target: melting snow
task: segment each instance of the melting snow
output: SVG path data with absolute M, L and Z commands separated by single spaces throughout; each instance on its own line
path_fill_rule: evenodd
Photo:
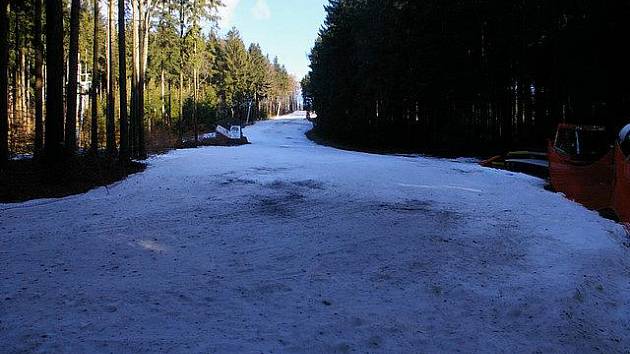
M 249 127 L 245 133 L 254 144 L 235 148 L 217 147 L 178 151 L 152 158 L 148 170 L 116 185 L 69 198 L 0 206 L 0 346 L 3 352 L 136 352 L 403 352 L 622 352 L 630 349 L 630 264 L 623 228 L 543 188 L 544 181 L 529 176 L 481 168 L 472 161 L 377 155 L 346 151 L 315 145 L 303 136 L 310 126 L 302 113 Z

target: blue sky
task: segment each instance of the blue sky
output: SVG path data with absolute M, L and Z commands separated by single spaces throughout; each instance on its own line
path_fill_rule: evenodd
M 226 6 L 219 12 L 222 18 L 219 24 L 224 34 L 233 26 L 238 29 L 247 45 L 254 42 L 259 43 L 262 47 L 271 57 L 278 56 L 281 63 L 286 65 L 289 72 L 300 79 L 308 72 L 309 61 L 307 56 L 311 49 L 325 17 L 324 6 L 329 0 L 222 0 Z

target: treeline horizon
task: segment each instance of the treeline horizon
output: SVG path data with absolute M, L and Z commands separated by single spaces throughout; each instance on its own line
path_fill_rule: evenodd
M 311 71 L 302 83 L 306 101 L 318 114 L 316 132 L 323 137 L 340 142 L 368 147 L 411 150 L 430 153 L 468 155 L 497 153 L 509 149 L 545 149 L 547 139 L 552 137 L 559 122 L 602 125 L 608 128 L 612 136 L 630 120 L 630 76 L 628 36 L 630 32 L 630 1 L 565 0 L 550 1 L 460 0 L 403 1 L 395 0 L 332 0 L 326 8 L 327 18 L 311 54 Z
M 219 121 L 227 119 L 250 122 L 296 109 L 298 84 L 277 58 L 271 60 L 255 42 L 247 48 L 237 29 L 233 28 L 224 37 L 218 34 L 216 11 L 223 4 L 215 0 L 0 0 L 0 165 L 5 165 L 9 158 L 19 153 L 33 153 L 35 158 L 51 162 L 60 161 L 81 151 L 105 152 L 122 160 L 145 157 L 148 149 L 170 148 L 180 144 L 197 145 L 200 132 L 211 129 Z

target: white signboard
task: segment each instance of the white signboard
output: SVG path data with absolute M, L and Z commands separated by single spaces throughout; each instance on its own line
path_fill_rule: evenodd
M 224 136 L 229 138 L 230 136 L 230 132 L 225 128 L 219 125 L 216 128 L 216 132 Z
M 233 139 L 237 139 L 235 140 L 241 139 L 241 127 L 239 126 L 231 126 L 230 133 L 230 138 Z
M 230 130 L 228 130 L 222 126 L 218 125 L 216 129 L 216 132 L 230 139 L 234 139 L 236 140 L 241 139 L 241 126 L 231 126 Z

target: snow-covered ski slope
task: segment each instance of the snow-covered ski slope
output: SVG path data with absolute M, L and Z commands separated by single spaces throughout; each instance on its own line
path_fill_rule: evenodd
M 310 126 L 301 113 L 249 127 L 245 133 L 254 144 L 236 148 L 205 148 L 177 151 L 153 158 L 147 171 L 116 185 L 60 200 L 37 201 L 16 205 L 0 205 L 0 352 L 131 353 L 181 352 L 204 353 L 383 352 L 387 353 L 502 352 L 622 352 L 630 350 L 630 261 L 623 228 L 543 188 L 543 181 L 523 175 L 484 169 L 471 162 L 417 157 L 385 156 L 337 150 L 312 143 L 303 136 Z

